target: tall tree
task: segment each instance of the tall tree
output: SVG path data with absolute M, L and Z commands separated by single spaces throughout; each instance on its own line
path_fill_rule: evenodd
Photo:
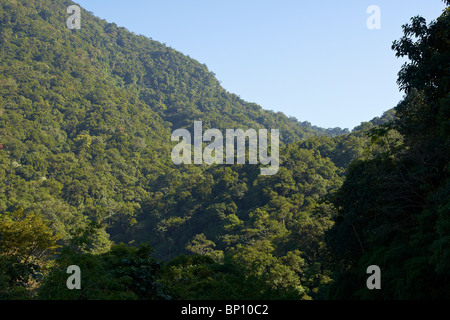
M 412 18 L 411 23 L 403 26 L 404 36 L 392 45 L 398 57 L 407 56 L 410 61 L 404 64 L 399 73 L 398 85 L 407 94 L 396 108 L 396 118 L 390 123 L 371 131 L 372 141 L 387 141 L 392 131 L 402 136 L 392 147 L 373 155 L 372 159 L 355 162 L 350 166 L 348 175 L 334 202 L 339 211 L 335 226 L 330 230 L 328 243 L 335 255 L 336 269 L 339 275 L 331 290 L 331 298 L 379 298 L 410 299 L 450 297 L 450 259 L 449 255 L 450 189 L 449 171 L 450 139 L 450 83 L 450 8 L 447 7 L 439 18 L 429 24 L 421 17 Z M 382 274 L 382 290 L 368 290 L 365 286 L 366 269 L 371 264 L 380 265 Z
M 54 235 L 47 221 L 43 220 L 41 216 L 32 213 L 24 215 L 21 209 L 16 211 L 17 212 L 0 215 L 0 299 L 32 297 L 36 282 L 42 275 L 42 267 L 60 245 L 56 244 L 60 237 L 59 235 Z

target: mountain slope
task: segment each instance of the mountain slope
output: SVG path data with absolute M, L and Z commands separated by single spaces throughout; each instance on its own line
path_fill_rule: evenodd
M 322 287 L 330 281 L 330 273 L 325 261 L 323 235 L 331 227 L 334 210 L 326 198 L 342 184 L 347 166 L 353 159 L 364 156 L 370 143 L 364 133 L 374 125 L 365 123 L 357 131 L 347 134 L 338 128 L 326 130 L 266 110 L 225 91 L 206 66 L 164 45 L 97 18 L 83 10 L 81 30 L 68 30 L 66 9 L 73 2 L 60 0 L 7 0 L 0 5 L 0 215 L 7 218 L 11 212 L 35 213 L 49 221 L 51 229 L 62 236 L 60 244 L 84 252 L 100 254 L 109 252 L 112 242 L 140 243 L 149 242 L 154 248 L 156 257 L 169 260 L 181 254 L 198 254 L 209 256 L 218 264 L 229 258 L 250 270 L 252 276 L 268 282 L 270 287 L 294 292 L 295 297 L 309 298 L 323 296 Z M 276 176 L 260 176 L 258 165 L 205 166 L 201 165 L 173 165 L 170 155 L 172 130 L 184 127 L 191 129 L 195 120 L 203 121 L 204 128 L 264 128 L 281 130 L 280 169 Z
M 42 211 L 54 206 L 67 206 L 74 216 L 82 212 L 101 220 L 123 215 L 130 219 L 148 194 L 145 191 L 152 180 L 170 165 L 170 132 L 172 128 L 192 127 L 193 120 L 202 119 L 204 127 L 227 128 L 279 128 L 283 142 L 288 142 L 319 134 L 326 134 L 326 130 L 299 123 L 279 113 L 269 112 L 226 92 L 205 66 L 162 44 L 134 34 L 82 11 L 82 29 L 69 31 L 65 23 L 67 19 L 66 9 L 72 1 L 7 1 L 1 3 L 0 68 L 1 112 L 0 142 L 3 146 L 1 154 L 5 177 L 9 174 L 15 182 L 7 180 L 4 186 L 20 183 L 23 187 L 3 192 L 1 210 L 11 211 L 19 207 Z M 43 200 L 40 196 L 24 197 L 30 183 L 36 183 L 42 188 L 49 188 L 51 203 L 39 208 L 34 207 Z M 48 213 L 63 228 L 65 218 Z M 126 208 L 116 203 L 127 202 Z

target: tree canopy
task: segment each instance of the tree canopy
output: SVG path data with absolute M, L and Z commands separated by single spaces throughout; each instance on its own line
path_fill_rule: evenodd
M 429 25 L 421 16 L 412 18 L 411 23 L 403 26 L 404 36 L 391 45 L 397 56 L 410 59 L 399 71 L 398 84 L 406 96 L 396 107 L 350 131 L 337 128 L 325 129 L 267 110 L 226 91 L 205 65 L 165 45 L 98 18 L 82 9 L 83 27 L 77 31 L 66 28 L 66 9 L 73 2 L 64 0 L 8 0 L 0 3 L 0 299 L 315 299 L 430 298 L 449 297 L 449 249 L 449 89 L 449 9 Z M 171 160 L 171 131 L 181 128 L 193 130 L 194 121 L 202 120 L 204 129 L 280 129 L 280 167 L 276 175 L 260 176 L 260 165 L 174 165 Z M 366 267 L 373 264 L 382 267 L 383 291 L 372 291 L 365 288 Z M 67 266 L 78 265 L 84 271 L 82 290 L 66 289 Z

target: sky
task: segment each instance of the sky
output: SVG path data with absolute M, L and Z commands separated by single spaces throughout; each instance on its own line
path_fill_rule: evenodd
M 420 15 L 430 22 L 440 15 L 445 6 L 441 0 L 347 0 L 343 1 L 261 0 L 75 0 L 80 6 L 106 21 L 115 23 L 135 33 L 149 37 L 185 54 L 205 65 L 213 72 L 226 90 L 239 95 L 242 99 L 259 104 L 262 108 L 285 114 L 324 128 L 342 127 L 352 129 L 364 121 L 368 121 L 397 105 L 404 95 L 398 89 L 397 74 L 406 59 L 396 57 L 391 47 L 393 41 L 402 37 L 402 25 L 407 24 L 413 16 Z M 367 11 L 372 4 L 379 8 L 379 20 L 375 20 L 374 11 Z M 379 28 L 368 28 L 368 19 L 370 26 L 379 21 Z

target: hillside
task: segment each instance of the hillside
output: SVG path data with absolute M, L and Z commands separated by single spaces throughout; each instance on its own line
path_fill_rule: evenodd
M 170 163 L 170 130 L 183 127 L 191 128 L 194 120 L 201 119 L 205 127 L 224 128 L 278 128 L 283 142 L 298 141 L 327 131 L 263 109 L 257 105 L 245 102 L 222 88 L 207 67 L 166 46 L 99 19 L 83 10 L 83 29 L 70 31 L 65 24 L 67 17 L 64 10 L 72 3 L 65 1 L 7 1 L 1 4 L 1 113 L 0 142 L 3 146 L 1 154 L 6 182 L 2 193 L 1 210 L 11 212 L 21 207 L 25 210 L 42 212 L 67 239 L 73 225 L 83 225 L 86 217 L 117 226 L 117 234 L 132 223 L 144 204 L 152 198 L 150 190 L 160 190 L 167 186 L 155 187 L 155 181 L 169 170 L 179 171 Z M 342 133 L 339 129 L 333 129 L 333 134 Z
M 390 217 L 382 219 L 372 208 L 385 215 L 399 199 L 393 199 L 383 207 L 382 190 L 397 191 L 380 182 L 385 177 L 375 170 L 381 162 L 387 182 L 400 178 L 396 165 L 412 166 L 407 157 L 410 146 L 441 154 L 433 165 L 415 163 L 414 172 L 433 172 L 431 185 L 412 184 L 413 190 L 420 189 L 424 198 L 435 200 L 439 194 L 445 194 L 445 161 L 448 149 L 438 147 L 447 117 L 445 112 L 419 111 L 418 118 L 423 120 L 423 114 L 435 115 L 422 127 L 428 135 L 416 136 L 411 134 L 420 121 L 410 116 L 409 99 L 377 118 L 363 123 L 351 132 L 339 128 L 325 129 L 262 108 L 226 91 L 205 65 L 156 41 L 137 35 L 82 10 L 83 24 L 80 30 L 68 30 L 66 9 L 73 2 L 62 0 L 7 0 L 0 3 L 0 296 L 4 299 L 240 299 L 314 299 L 359 297 L 351 281 L 367 275 L 358 273 L 368 260 L 383 251 L 389 240 L 407 238 L 409 224 L 399 224 L 403 233 L 397 238 L 391 232 L 378 243 L 369 234 L 389 229 Z M 260 164 L 206 165 L 173 165 L 171 132 L 182 127 L 193 132 L 194 121 L 202 121 L 204 129 L 278 129 L 280 133 L 280 167 L 276 175 L 260 175 Z M 80 265 L 86 285 L 82 290 L 66 291 L 67 265 Z M 365 230 L 366 255 L 360 257 L 351 228 L 354 224 Z M 439 218 L 438 229 L 442 235 L 433 245 L 446 244 L 444 218 Z M 424 201 L 420 209 L 446 211 L 443 205 Z M 429 79 L 412 79 L 414 84 L 435 79 L 439 69 L 430 70 Z M 380 218 L 380 229 L 375 228 L 365 216 Z M 434 85 L 445 92 L 446 81 Z M 438 92 L 427 93 L 431 104 Z M 433 145 L 427 145 L 430 136 L 435 138 Z M 437 177 L 432 168 L 437 168 L 442 178 Z M 373 206 L 364 207 L 365 200 Z M 422 141 L 418 146 L 410 141 Z M 437 249 L 435 255 L 445 254 Z
M 99 254 L 107 253 L 113 243 L 150 243 L 155 250 L 154 256 L 168 261 L 180 254 L 209 253 L 214 246 L 215 262 L 223 261 L 224 254 L 239 258 L 247 250 L 270 254 L 267 262 L 285 269 L 289 256 L 298 256 L 295 241 L 290 234 L 301 219 L 308 218 L 318 204 L 319 198 L 338 186 L 342 178 L 342 170 L 314 150 L 285 145 L 316 136 L 338 136 L 346 132 L 338 128 L 326 130 L 303 123 L 279 113 L 268 111 L 253 103 L 248 103 L 223 89 L 206 66 L 162 44 L 102 20 L 82 10 L 83 26 L 80 30 L 69 30 L 66 26 L 68 1 L 27 1 L 3 1 L 0 6 L 1 29 L 0 58 L 1 109 L 0 122 L 0 212 L 6 221 L 18 219 L 16 215 L 40 216 L 59 237 L 58 244 L 63 247 L 68 246 L 80 252 Z M 172 163 L 170 153 L 174 144 L 170 139 L 172 130 L 185 127 L 191 130 L 194 120 L 202 120 L 204 128 L 254 128 L 279 129 L 282 151 L 282 161 L 280 174 L 269 178 L 259 177 L 259 166 L 228 165 L 224 166 L 177 166 Z M 300 284 L 301 274 L 288 269 L 292 279 L 283 288 L 296 287 L 295 294 L 308 296 Z M 295 153 L 301 163 L 291 163 Z M 272 215 L 282 207 L 284 213 Z M 246 261 L 249 267 L 256 261 Z

